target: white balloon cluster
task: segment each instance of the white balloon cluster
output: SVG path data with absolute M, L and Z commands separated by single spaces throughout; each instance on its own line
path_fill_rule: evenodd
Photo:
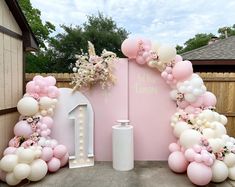
M 55 107 L 57 102 L 57 99 L 53 99 L 48 97 L 41 97 L 39 101 L 39 105 L 40 113 L 42 116 L 53 116 Z
M 27 179 L 31 181 L 38 181 L 45 177 L 45 174 L 46 176 L 48 170 L 46 162 L 41 159 L 40 160 L 41 153 L 41 149 L 43 149 L 39 146 L 40 147 L 30 147 L 26 149 L 22 147 L 18 148 L 17 149 L 15 154 L 7 154 L 1 159 L 0 163 L 0 167 L 2 171 L 6 172 L 6 179 L 5 177 L 6 182 L 10 185 L 15 185 L 19 184 L 22 180 Z

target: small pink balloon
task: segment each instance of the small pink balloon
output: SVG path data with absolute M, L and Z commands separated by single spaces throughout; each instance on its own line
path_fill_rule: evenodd
M 14 130 L 14 134 L 17 136 L 23 136 L 25 138 L 30 138 L 30 136 L 33 132 L 31 126 L 26 122 L 28 121 L 20 121 L 15 125 Z
M 67 148 L 63 145 L 58 145 L 54 148 L 53 153 L 54 151 L 54 157 L 59 158 L 57 159 L 61 159 L 67 152 Z
M 208 163 L 208 161 L 210 158 L 211 157 L 207 154 L 202 154 L 202 161 L 206 163 L 207 161 Z
M 169 157 L 168 158 L 168 164 L 171 170 L 177 173 L 182 173 L 186 171 L 187 169 L 187 167 L 189 163 L 186 159 L 183 153 L 179 151 L 174 151 L 176 152 L 171 153 Z
M 42 150 L 41 159 L 47 162 L 47 161 L 51 160 L 53 156 L 53 152 L 52 148 L 48 147 L 44 147 Z
M 183 59 L 180 55 L 176 55 L 175 60 L 176 63 L 179 62 L 183 61 Z
M 48 86 L 55 86 L 56 82 L 56 79 L 52 76 L 49 76 L 45 77 L 45 80 Z
M 192 114 L 196 111 L 195 107 L 194 107 L 190 105 L 188 106 L 184 109 L 186 113 L 191 114 Z
M 196 153 L 200 153 L 202 150 L 201 146 L 196 144 L 196 145 L 193 146 L 193 148 Z
M 34 75 L 33 81 L 36 81 L 43 80 L 43 77 L 40 75 L 36 75 L 35 77 Z
M 170 81 L 174 80 L 173 79 L 173 75 L 172 74 L 168 74 L 167 76 L 167 80 Z
M 186 101 L 180 101 L 182 102 L 177 102 L 178 107 L 182 109 L 185 109 L 188 105 L 189 107 L 189 103 Z
M 206 185 L 211 181 L 212 177 L 212 172 L 211 168 L 201 163 L 193 162 L 191 162 L 188 167 L 187 169 L 187 173 L 188 177 L 192 183 L 197 185 L 202 186 Z
M 57 158 L 53 157 L 47 164 L 48 166 L 48 170 L 51 172 L 56 172 L 58 169 L 59 171 L 59 169 L 61 165 L 60 164 L 60 160 Z
M 48 116 L 44 117 L 41 119 L 42 124 L 43 123 L 46 124 L 48 128 L 52 128 L 53 124 L 54 123 L 52 118 Z
M 189 61 L 183 61 L 176 63 L 172 70 L 172 73 L 175 79 L 179 81 L 183 81 L 187 79 L 193 74 L 193 70 L 192 63 Z
M 52 146 L 50 147 L 54 149 L 58 144 L 58 142 L 54 139 L 52 139 L 50 144 L 52 144 L 49 146 Z
M 51 134 L 51 130 L 50 129 L 46 129 L 47 133 L 47 137 L 48 136 Z
M 48 89 L 48 96 L 51 98 L 57 98 L 59 95 L 59 89 L 57 87 L 53 86 L 49 86 Z
M 31 94 L 36 92 L 36 87 L 34 81 L 31 81 L 27 83 L 26 86 L 26 93 L 31 93 Z
M 172 68 L 170 67 L 166 67 L 165 71 L 169 74 L 173 73 L 172 72 Z
M 6 181 L 6 172 L 5 172 L 0 169 L 0 180 L 4 181 L 5 183 Z
M 145 51 L 142 56 L 143 56 L 143 57 L 145 60 L 149 57 L 149 53 L 146 51 Z
M 146 63 L 146 61 L 142 56 L 138 56 L 137 55 L 136 60 L 137 63 L 142 65 Z
M 171 143 L 169 146 L 170 153 L 171 152 L 180 151 L 180 146 L 176 143 Z
M 48 131 L 44 130 L 40 132 L 40 135 L 43 137 L 47 137 L 47 132 Z
M 128 38 L 124 40 L 121 46 L 121 50 L 123 54 L 127 57 L 131 59 L 135 59 L 137 55 L 137 53 L 139 49 L 139 41 L 141 40 L 132 38 Z
M 190 162 L 194 161 L 194 157 L 196 153 L 195 152 L 192 148 L 188 148 L 190 149 L 187 149 L 184 153 L 186 159 Z
M 4 151 L 3 155 L 5 156 L 6 155 L 11 154 L 15 154 L 15 152 L 17 148 L 15 147 L 7 147 Z
M 212 93 L 208 91 L 204 94 L 203 95 L 203 105 L 206 107 L 210 107 L 210 106 L 214 107 L 216 105 L 217 101 L 216 96 Z
M 214 162 L 212 158 L 210 158 L 205 162 L 204 163 L 208 166 L 212 166 Z
M 162 76 L 165 80 L 167 77 L 168 73 L 165 71 L 164 70 L 161 74 L 161 78 Z
M 60 159 L 61 167 L 65 166 L 68 162 L 69 156 L 68 152 L 67 154 L 66 152 L 65 156 Z
M 40 129 L 42 130 L 46 130 L 47 129 L 47 125 L 43 123 L 40 125 Z
M 194 158 L 195 162 L 199 162 L 198 163 L 202 162 L 202 158 L 201 154 L 196 154 Z

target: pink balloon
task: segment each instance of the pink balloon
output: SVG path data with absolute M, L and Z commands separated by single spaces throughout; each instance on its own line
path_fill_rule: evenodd
M 60 159 L 65 156 L 65 155 L 67 152 L 67 148 L 63 145 L 58 145 L 54 148 L 53 152 L 54 150 L 54 156 L 59 159 Z
M 47 162 L 47 161 L 51 160 L 53 156 L 53 152 L 52 148 L 48 147 L 44 147 L 42 150 L 41 159 Z
M 147 51 L 142 54 L 144 55 L 142 55 L 145 60 L 149 57 L 149 53 Z
M 40 135 L 43 137 L 47 137 L 48 135 L 47 131 L 45 130 L 44 130 L 40 132 Z
M 6 179 L 6 172 L 5 172 L 0 169 L 0 180 L 4 181 L 5 183 Z
M 139 50 L 139 41 L 141 40 L 132 38 L 128 38 L 124 40 L 121 46 L 121 50 L 124 55 L 129 58 L 132 59 L 136 58 L 138 50 Z
M 46 77 L 45 78 L 45 82 L 46 82 L 48 86 L 55 86 L 56 82 L 56 79 L 52 76 L 48 76 Z
M 206 107 L 214 106 L 213 107 L 216 105 L 217 101 L 216 96 L 212 93 L 208 91 L 204 94 L 203 95 L 203 105 Z
M 44 117 L 41 119 L 42 124 L 43 123 L 46 124 L 48 128 L 52 128 L 53 124 L 54 123 L 52 118 L 48 116 Z
M 168 74 L 167 76 L 167 80 L 170 81 L 172 81 L 174 77 L 173 76 L 172 74 Z
M 65 166 L 68 162 L 69 156 L 68 152 L 67 154 L 66 152 L 65 156 L 60 159 L 61 167 Z
M 176 63 L 179 62 L 183 61 L 183 59 L 180 55 L 176 55 L 175 60 Z
M 194 158 L 195 162 L 199 162 L 198 163 L 202 162 L 202 155 L 200 154 L 195 154 Z
M 177 63 L 176 63 L 174 67 L 173 68 L 172 73 L 175 79 L 179 81 L 183 81 L 187 79 L 193 74 L 193 70 L 192 63 L 189 61 L 182 61 Z
M 15 154 L 15 152 L 17 148 L 15 147 L 7 147 L 4 151 L 3 155 L 5 156 L 6 155 L 11 154 Z
M 195 107 L 194 107 L 190 105 L 188 106 L 184 109 L 186 113 L 191 114 L 192 114 L 196 111 Z
M 161 74 L 161 78 L 162 76 L 165 80 L 167 77 L 168 73 L 165 71 L 164 70 Z
M 28 121 L 20 121 L 15 125 L 14 130 L 14 134 L 17 136 L 23 136 L 25 138 L 30 138 L 30 136 L 33 132 L 31 126 L 26 122 Z
M 193 146 L 193 148 L 196 153 L 201 153 L 202 149 L 202 147 L 201 146 L 196 144 L 196 145 Z
M 48 89 L 48 96 L 51 98 L 57 98 L 59 95 L 59 89 L 57 87 L 53 86 L 49 86 Z
M 174 151 L 176 152 L 171 153 L 169 157 L 168 158 L 168 164 L 171 170 L 177 173 L 181 173 L 185 172 L 189 163 L 186 159 L 183 153 L 179 151 Z
M 137 56 L 136 59 L 136 61 L 137 63 L 142 65 L 146 63 L 145 59 L 141 56 Z
M 31 81 L 27 83 L 26 86 L 26 93 L 31 93 L 31 94 L 36 92 L 36 87 L 34 81 Z
M 61 165 L 60 164 L 60 160 L 57 158 L 53 157 L 47 164 L 48 164 L 48 170 L 51 172 L 55 172 L 59 169 Z
M 171 143 L 169 146 L 170 153 L 171 152 L 180 151 L 180 146 L 176 143 Z
M 190 148 L 186 150 L 184 154 L 186 159 L 190 162 L 194 161 L 194 157 L 196 153 L 195 152 L 192 148 Z
M 190 104 L 186 101 L 180 101 L 182 102 L 177 102 L 178 107 L 182 109 L 184 109 Z
M 206 185 L 211 181 L 212 177 L 212 172 L 211 168 L 201 163 L 193 162 L 191 163 L 190 163 L 187 169 L 187 173 L 188 177 L 192 183 L 196 184 L 197 185 L 202 186 Z

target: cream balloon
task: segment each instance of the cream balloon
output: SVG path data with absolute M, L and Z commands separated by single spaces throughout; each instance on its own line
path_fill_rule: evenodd
M 16 179 L 21 180 L 22 180 L 28 177 L 30 173 L 31 169 L 31 168 L 28 164 L 20 163 L 21 164 L 17 164 L 15 167 L 13 172 Z
M 199 144 L 202 137 L 201 133 L 195 130 L 192 129 L 188 129 L 184 131 L 180 136 L 180 144 L 185 148 L 191 148 L 193 145 L 198 144 Z
M 38 103 L 34 98 L 30 97 L 24 97 L 18 102 L 17 106 L 17 110 L 18 108 L 19 113 L 25 116 L 32 116 L 36 114 L 38 112 L 39 108 Z
M 227 134 L 226 127 L 225 129 L 224 125 L 218 122 L 212 122 L 212 124 L 215 128 L 215 137 L 219 138 L 223 135 Z
M 215 161 L 211 168 L 212 170 L 212 181 L 215 182 L 223 182 L 227 178 L 229 173 L 228 168 L 224 162 L 217 160 L 215 160 Z
M 190 129 L 190 126 L 185 122 L 181 121 L 177 123 L 176 124 L 174 127 L 174 131 L 173 132 L 176 137 L 179 138 L 180 136 L 185 130 Z
M 207 128 L 203 129 L 202 133 L 204 137 L 208 138 L 206 139 L 215 138 L 215 131 L 210 128 Z
M 54 103 L 53 99 L 52 99 L 48 97 L 41 97 L 39 103 L 40 109 L 46 109 L 51 108 L 52 105 L 54 105 Z
M 216 138 L 214 139 L 208 139 L 209 144 L 211 147 L 213 152 L 216 153 L 214 152 L 219 152 L 224 146 L 224 141 L 222 139 Z
M 229 170 L 228 174 L 229 173 L 228 175 L 229 179 L 234 180 L 235 180 L 235 166 L 232 167 L 227 170 Z
M 6 181 L 8 185 L 13 186 L 14 186 L 20 183 L 22 181 L 20 180 L 19 180 L 15 177 L 13 173 L 11 172 L 12 173 L 8 173 L 6 176 Z
M 233 153 L 229 153 L 225 155 L 223 162 L 230 168 L 230 167 L 234 167 L 235 165 L 235 154 Z
M 28 177 L 26 178 L 29 179 L 31 181 L 38 181 L 45 177 L 46 173 L 47 175 L 48 168 L 46 162 L 40 159 L 36 159 L 38 160 L 34 160 L 31 164 L 30 167 L 31 165 L 31 171 Z
M 13 154 L 10 154 L 6 155 L 1 159 L 0 164 L 0 169 L 6 172 L 12 172 L 15 166 L 17 165 L 18 161 L 18 156 Z
M 35 155 L 34 151 L 28 148 L 29 149 L 25 149 L 19 152 L 21 153 L 18 154 L 19 158 L 19 162 L 22 163 L 30 164 L 34 159 Z
M 224 125 L 226 125 L 228 121 L 226 116 L 222 115 L 220 115 L 220 122 Z
M 160 61 L 165 62 L 169 62 L 174 59 L 176 55 L 176 51 L 175 47 L 167 45 L 163 45 L 158 49 L 158 53 Z

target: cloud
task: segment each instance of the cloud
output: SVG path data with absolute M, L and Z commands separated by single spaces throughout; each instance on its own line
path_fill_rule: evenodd
M 33 6 L 41 10 L 43 20 L 51 21 L 53 23 L 57 26 L 57 32 L 60 31 L 59 25 L 64 24 L 69 25 L 71 24 L 76 25 L 80 25 L 86 21 L 86 15 L 97 14 L 99 11 L 104 13 L 105 15 L 110 16 L 116 21 L 118 26 L 123 27 L 134 35 L 141 35 L 164 43 L 177 44 L 183 44 L 188 39 L 199 33 L 212 33 L 216 34 L 219 27 L 234 25 L 235 9 L 235 1 L 231 0 L 223 1 L 225 0 L 177 0 L 179 1 L 171 0 L 95 0 L 97 1 L 91 0 L 49 0 L 45 1 L 31 0 Z

